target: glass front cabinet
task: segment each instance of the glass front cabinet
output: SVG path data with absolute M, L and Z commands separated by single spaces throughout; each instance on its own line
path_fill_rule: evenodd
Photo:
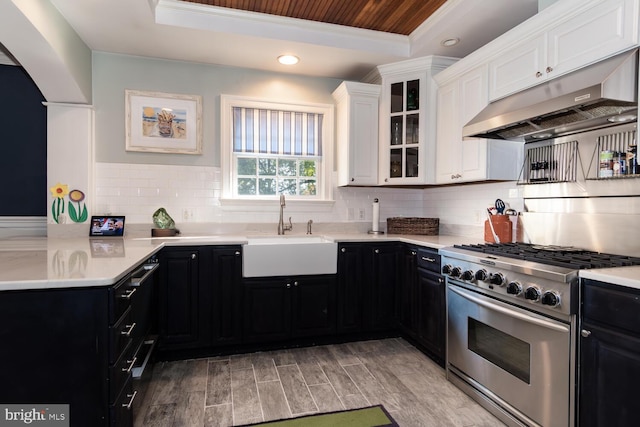
M 382 95 L 380 107 L 379 180 L 381 185 L 430 184 L 435 183 L 436 88 L 432 76 L 456 61 L 451 58 L 430 56 L 377 67 L 382 83 Z

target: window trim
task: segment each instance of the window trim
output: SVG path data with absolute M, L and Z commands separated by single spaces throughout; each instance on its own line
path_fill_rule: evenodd
M 234 154 L 231 142 L 232 134 L 232 107 L 240 107 L 318 113 L 324 115 L 322 132 L 323 136 L 322 159 L 318 173 L 318 181 L 320 188 L 315 198 L 297 197 L 291 196 L 287 202 L 310 204 L 321 202 L 323 204 L 332 203 L 333 185 L 332 179 L 333 173 L 334 123 L 334 106 L 330 104 L 308 103 L 296 101 L 287 102 L 251 97 L 221 94 L 220 128 L 222 194 L 220 200 L 221 204 L 231 206 L 251 206 L 253 201 L 258 205 L 263 205 L 263 201 L 274 201 L 280 196 L 249 197 L 245 196 L 239 197 L 234 196 L 233 185 L 233 164 Z

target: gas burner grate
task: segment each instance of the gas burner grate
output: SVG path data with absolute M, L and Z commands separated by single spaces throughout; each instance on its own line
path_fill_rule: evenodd
M 559 246 L 545 246 L 522 243 L 515 243 L 493 244 L 483 244 L 456 245 L 453 247 L 493 255 L 541 263 L 542 264 L 574 269 L 580 269 L 603 268 L 636 265 L 640 265 L 640 258 L 630 257 L 622 255 L 608 254 L 585 250 L 573 247 Z

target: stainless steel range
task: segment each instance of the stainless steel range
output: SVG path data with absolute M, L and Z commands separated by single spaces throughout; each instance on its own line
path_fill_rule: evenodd
M 447 377 L 508 425 L 523 426 L 565 427 L 574 425 L 576 326 L 578 275 L 578 269 L 640 264 L 640 258 L 600 253 L 568 247 L 554 246 L 541 246 L 523 243 L 465 245 L 442 248 L 442 273 L 446 276 L 448 316 L 447 327 Z

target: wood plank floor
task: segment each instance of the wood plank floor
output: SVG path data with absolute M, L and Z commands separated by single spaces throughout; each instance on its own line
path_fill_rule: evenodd
M 333 345 L 236 355 L 204 359 L 157 363 L 153 368 L 152 378 L 135 421 L 135 426 L 231 426 L 380 404 L 384 406 L 401 426 L 416 427 L 440 427 L 503 426 L 503 424 L 446 380 L 445 371 L 404 340 L 394 338 Z

